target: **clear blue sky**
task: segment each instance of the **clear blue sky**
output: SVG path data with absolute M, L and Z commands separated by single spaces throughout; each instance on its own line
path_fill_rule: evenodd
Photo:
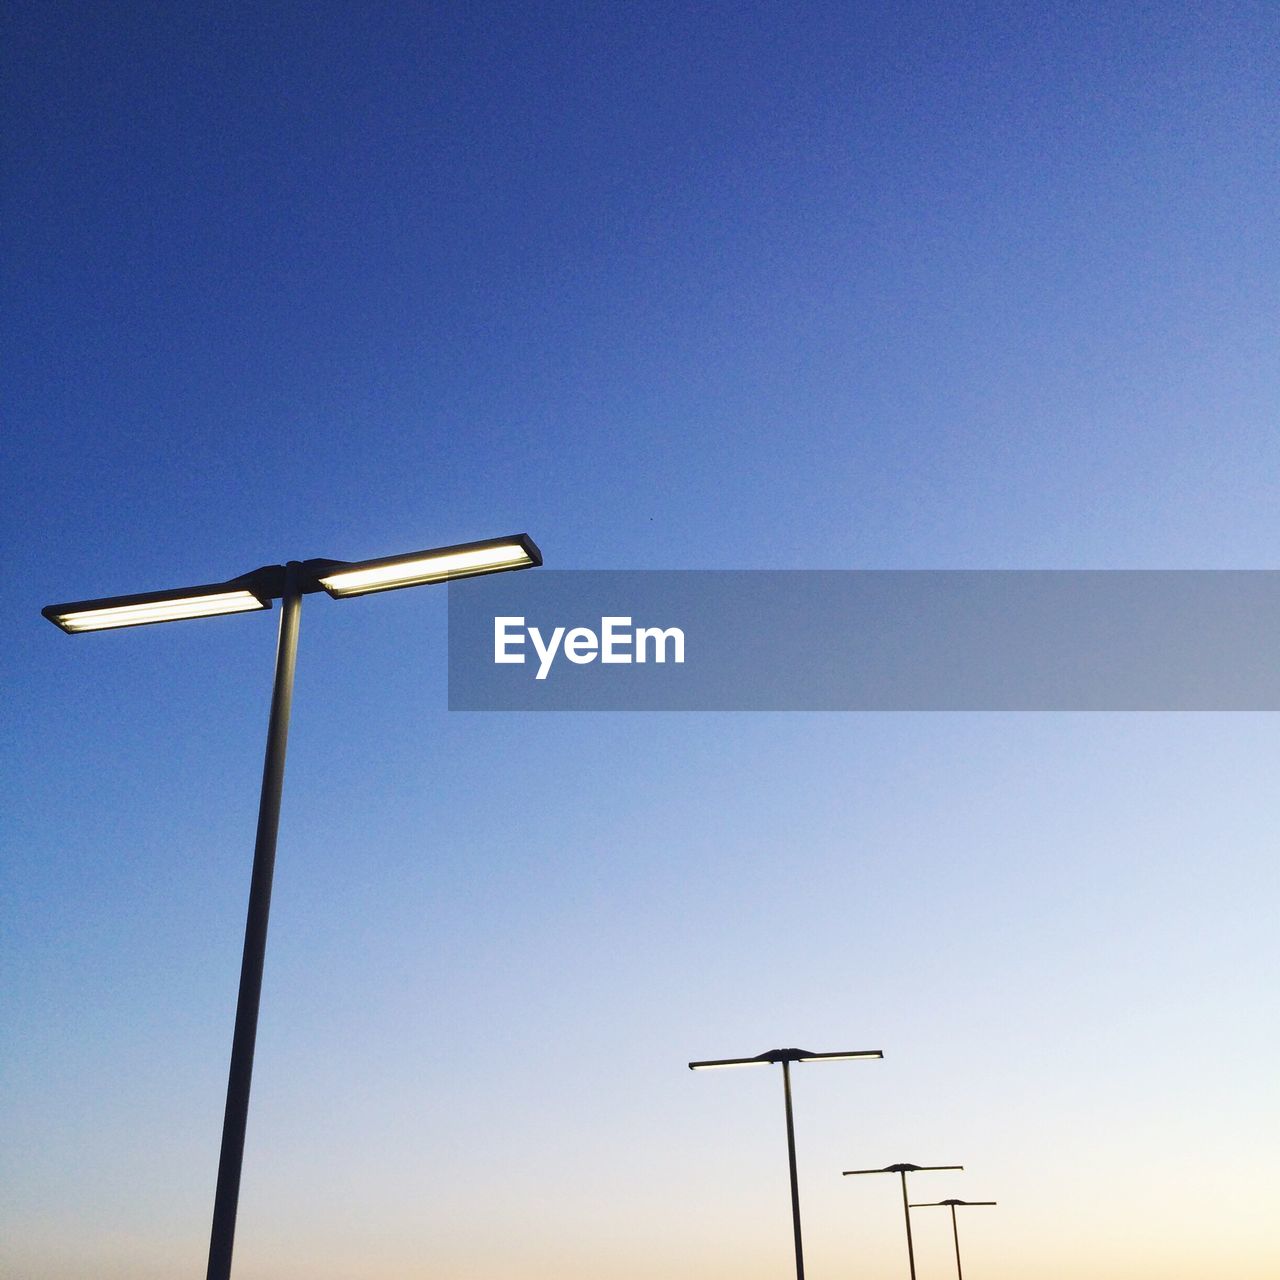
M 1280 13 L 1258 4 L 15 5 L 2 44 L 6 129 L 2 554 L 5 680 L 3 1267 L 26 1280 L 203 1275 L 270 678 L 274 614 L 67 639 L 37 615 L 47 602 L 214 580 L 291 557 L 359 558 L 527 529 L 556 568 L 1275 567 Z M 1274 1193 L 1278 722 L 1270 716 L 468 716 L 444 711 L 445 595 L 441 588 L 306 606 L 237 1250 L 244 1280 L 776 1277 L 790 1259 L 779 1080 L 764 1071 L 694 1077 L 685 1061 L 788 1045 L 885 1049 L 885 1062 L 807 1068 L 796 1095 L 812 1279 L 902 1269 L 893 1187 L 839 1179 L 839 1169 L 901 1160 L 969 1166 L 918 1191 L 1001 1202 L 965 1221 L 974 1276 L 1264 1280 L 1280 1263 L 1264 1224 Z M 922 1272 L 947 1266 L 945 1220 L 919 1223 Z

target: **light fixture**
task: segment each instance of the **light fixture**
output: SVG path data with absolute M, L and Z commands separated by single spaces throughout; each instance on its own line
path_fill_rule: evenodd
M 900 1176 L 908 1252 L 910 1280 L 916 1280 L 912 1232 L 907 1189 L 907 1174 L 911 1172 L 930 1171 L 962 1171 L 964 1166 L 921 1166 L 909 1163 L 900 1163 L 877 1169 L 844 1170 L 843 1176 L 853 1176 L 869 1174 L 896 1174 Z
M 69 634 L 234 613 L 270 609 L 270 600 L 236 581 L 159 592 L 113 597 L 48 606 L 42 610 L 42 615 Z
M 883 1057 L 881 1050 L 853 1051 L 841 1051 L 829 1053 L 814 1053 L 797 1049 L 777 1049 L 753 1057 L 689 1062 L 690 1070 L 699 1070 L 716 1068 L 810 1061 L 878 1059 Z
M 508 570 L 536 567 L 543 562 L 539 549 L 527 535 L 519 534 L 510 537 L 456 545 L 398 556 L 341 565 L 319 575 L 318 582 L 332 597 L 339 598 Z
M 973 1202 L 957 1199 L 950 1199 L 942 1201 L 913 1204 L 910 1208 L 929 1207 L 949 1207 L 953 1226 L 953 1237 L 957 1270 L 957 1280 L 963 1280 L 956 1214 L 956 1207 L 994 1206 L 998 1202 Z
M 797 1061 L 880 1059 L 884 1056 L 881 1050 L 843 1051 L 816 1053 L 796 1048 L 772 1049 L 753 1057 L 693 1061 L 687 1064 L 691 1070 L 769 1064 L 780 1064 L 783 1069 L 784 1094 L 796 1273 L 797 1280 L 804 1280 L 804 1265 L 790 1074 L 790 1065 Z
M 269 565 L 223 583 L 47 606 L 41 613 L 68 634 L 271 608 L 273 598 L 282 602 L 249 900 L 211 1232 L 207 1280 L 229 1280 L 236 1223 L 290 715 L 302 595 L 325 590 L 338 597 L 539 565 L 542 555 L 527 534 L 510 536 L 352 564 L 330 560 L 291 561 L 284 565 Z

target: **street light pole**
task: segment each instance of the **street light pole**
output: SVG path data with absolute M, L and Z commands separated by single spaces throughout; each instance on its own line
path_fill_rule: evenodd
M 525 533 L 354 563 L 321 559 L 266 566 L 225 582 L 47 606 L 41 614 L 70 634 L 269 609 L 274 598 L 282 602 L 249 898 L 208 1259 L 207 1280 L 229 1280 L 231 1268 L 264 963 L 299 630 L 302 594 L 325 591 L 334 599 L 541 565 L 541 552 Z
M 907 1185 L 907 1176 L 908 1172 L 963 1170 L 963 1166 L 919 1166 L 914 1164 L 904 1163 L 875 1169 L 844 1171 L 843 1176 L 852 1176 L 879 1173 L 895 1173 L 900 1176 L 909 1265 L 910 1280 L 916 1280 L 913 1240 Z
M 790 1074 L 790 1061 L 784 1059 L 782 1063 L 786 1120 L 793 1230 L 797 1280 L 804 1280 L 804 1266 L 796 1152 Z
M 231 1268 L 258 1017 L 259 1010 L 300 621 L 301 596 L 297 561 L 286 566 L 252 873 L 209 1250 L 207 1280 L 229 1280 Z
M 949 1207 L 953 1228 L 953 1238 L 957 1271 L 957 1280 L 963 1280 L 956 1211 L 956 1207 L 994 1206 L 998 1202 L 970 1202 L 958 1199 L 948 1199 L 948 1200 L 911 1205 L 912 1208 L 925 1207 Z
M 962 1280 L 962 1271 L 961 1258 L 958 1239 L 958 1226 L 956 1212 L 956 1206 L 953 1204 L 948 1206 L 953 1227 L 953 1239 L 957 1269 L 957 1276 L 958 1280 Z
M 909 1262 L 910 1280 L 916 1280 L 913 1241 L 910 1216 L 909 1201 L 906 1182 L 906 1174 L 903 1170 L 900 1175 L 901 1179 L 901 1188 Z
M 688 1066 L 692 1070 L 765 1064 L 781 1064 L 783 1071 L 784 1095 L 788 1147 L 788 1159 L 796 1273 L 797 1280 L 804 1280 L 804 1263 L 791 1086 L 790 1067 L 793 1062 L 832 1060 L 878 1059 L 884 1057 L 880 1050 L 813 1053 L 801 1049 L 790 1048 L 767 1051 L 754 1057 L 690 1062 Z

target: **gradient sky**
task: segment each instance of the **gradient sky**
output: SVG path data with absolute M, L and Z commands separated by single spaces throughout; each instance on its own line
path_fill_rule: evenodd
M 37 615 L 43 603 L 216 580 L 292 556 L 355 559 L 528 529 L 555 568 L 1276 567 L 1280 13 L 1273 4 L 10 4 L 5 32 L 4 501 L 4 1129 L 0 1269 L 17 1280 L 153 1280 L 204 1273 L 277 616 L 252 615 L 68 639 Z M 966 1174 L 918 1176 L 917 1198 L 998 1199 L 962 1224 L 972 1278 L 1259 1279 L 1276 1275 L 1276 872 L 1280 723 L 1268 715 L 469 715 L 444 711 L 446 589 L 306 604 L 236 1253 L 241 1280 L 775 1279 L 791 1266 L 781 1088 L 776 1069 L 691 1075 L 686 1061 L 788 1046 L 885 1049 L 885 1061 L 796 1068 L 796 1107 L 811 1280 L 903 1274 L 893 1181 L 839 1178 L 843 1167 L 964 1162 Z M 922 1279 L 949 1274 L 946 1213 L 918 1221 Z

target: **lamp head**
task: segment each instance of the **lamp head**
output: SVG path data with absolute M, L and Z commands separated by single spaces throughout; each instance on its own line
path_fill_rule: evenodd
M 957 1207 L 968 1207 L 995 1206 L 998 1202 L 972 1202 L 959 1199 L 948 1199 L 936 1202 L 911 1203 L 908 1208 L 931 1207 L 949 1207 L 953 1209 Z
M 270 609 L 272 596 L 261 576 L 263 571 L 256 572 L 225 582 L 50 605 L 41 610 L 42 615 L 68 634 L 113 629 L 226 614 Z
M 831 1060 L 879 1059 L 883 1057 L 882 1050 L 840 1051 L 824 1053 L 817 1053 L 797 1048 L 781 1048 L 769 1050 L 753 1057 L 692 1062 L 687 1065 L 693 1070 L 721 1067 Z
M 338 564 L 317 576 L 320 586 L 335 598 L 357 595 L 541 565 L 542 557 L 539 548 L 526 533 L 456 545 L 360 562 Z
M 46 606 L 41 613 L 66 633 L 76 633 L 267 609 L 290 588 L 304 594 L 323 590 L 336 598 L 541 565 L 541 551 L 526 533 L 463 544 L 355 563 L 324 559 L 264 566 L 225 582 Z

